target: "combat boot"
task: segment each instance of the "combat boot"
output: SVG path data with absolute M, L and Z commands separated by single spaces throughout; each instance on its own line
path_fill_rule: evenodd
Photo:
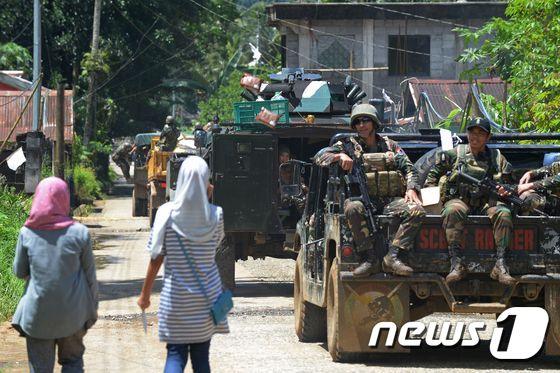
M 367 250 L 359 253 L 361 263 L 358 267 L 354 269 L 353 274 L 354 277 L 365 277 L 378 271 L 378 264 L 377 259 L 375 255 L 375 251 L 372 247 Z
M 389 248 L 388 253 L 384 256 L 382 264 L 383 270 L 384 272 L 391 273 L 402 276 L 411 276 L 413 273 L 413 269 L 405 264 L 398 258 L 398 254 L 400 250 L 398 247 L 391 245 Z
M 460 247 L 454 246 L 448 248 L 449 250 L 451 265 L 450 271 L 445 280 L 447 284 L 462 280 L 467 276 L 467 269 L 463 264 L 463 260 L 460 254 Z
M 509 274 L 509 270 L 507 266 L 503 257 L 498 257 L 495 265 L 490 274 L 490 277 L 495 280 L 498 280 L 501 284 L 509 286 L 516 284 L 516 279 Z

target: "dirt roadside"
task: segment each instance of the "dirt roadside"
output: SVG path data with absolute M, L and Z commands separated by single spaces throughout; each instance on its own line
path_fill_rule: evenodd
M 293 331 L 292 276 L 295 262 L 289 260 L 267 259 L 236 263 L 237 286 L 234 296 L 235 307 L 229 318 L 231 334 L 217 335 L 212 339 L 211 364 L 214 372 L 323 372 L 424 371 L 431 370 L 452 372 L 491 370 L 558 370 L 557 362 L 540 358 L 526 363 L 501 362 L 492 358 L 488 351 L 488 343 L 475 350 L 460 349 L 442 350 L 419 349 L 408 355 L 383 356 L 348 364 L 333 363 L 323 343 L 299 343 Z M 161 282 L 158 278 L 148 315 L 148 333 L 144 335 L 140 314 L 135 302 L 141 287 L 148 260 L 145 248 L 149 233 L 147 219 L 130 217 L 130 197 L 112 197 L 99 206 L 99 212 L 82 221 L 89 226 L 97 243 L 95 252 L 100 290 L 99 320 L 85 338 L 86 351 L 85 360 L 86 370 L 92 372 L 162 372 L 165 358 L 165 346 L 158 341 L 156 313 Z M 0 372 L 26 372 L 27 366 L 24 339 L 18 337 L 8 323 L 0 325 Z M 423 321 L 450 319 L 455 320 L 475 319 L 474 317 L 440 314 Z M 481 338 L 488 340 L 491 334 L 490 328 Z

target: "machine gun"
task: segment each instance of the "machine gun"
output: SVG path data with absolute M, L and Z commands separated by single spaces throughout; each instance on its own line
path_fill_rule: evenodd
M 365 219 L 372 235 L 377 234 L 379 230 L 373 216 L 377 213 L 377 209 L 370 198 L 367 185 L 367 178 L 365 174 L 361 147 L 352 136 L 344 141 L 343 142 L 344 150 L 353 160 L 353 166 L 351 171 L 344 176 L 348 195 L 353 195 L 351 186 L 356 185 L 360 195 L 356 197 L 350 197 L 351 200 L 362 202 L 365 208 Z
M 488 177 L 481 180 L 459 171 L 458 176 L 468 183 L 474 185 L 479 188 L 480 191 L 486 193 L 495 197 L 502 201 L 502 202 L 509 203 L 519 208 L 527 208 L 527 205 L 523 201 L 523 200 L 516 195 L 517 192 L 512 188 L 506 185 L 498 183 Z M 502 197 L 497 190 L 501 187 L 511 194 Z M 544 217 L 548 217 L 549 215 L 542 211 L 535 208 L 530 209 L 535 212 Z

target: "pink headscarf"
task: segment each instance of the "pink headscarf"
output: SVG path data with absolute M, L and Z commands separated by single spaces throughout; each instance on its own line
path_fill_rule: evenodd
M 69 217 L 70 207 L 70 196 L 68 187 L 65 181 L 56 177 L 48 177 L 40 182 L 36 188 L 32 204 L 30 215 L 24 225 L 29 228 L 40 230 L 57 230 L 65 228 L 73 224 L 74 220 Z

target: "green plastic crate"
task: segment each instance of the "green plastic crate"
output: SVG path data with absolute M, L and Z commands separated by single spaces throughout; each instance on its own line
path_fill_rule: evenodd
M 260 111 L 262 107 L 267 109 L 276 114 L 281 114 L 277 126 L 285 126 L 289 125 L 289 115 L 288 100 L 268 100 L 266 101 L 251 101 L 234 103 L 234 118 L 235 124 L 249 124 L 256 123 L 255 118 Z

